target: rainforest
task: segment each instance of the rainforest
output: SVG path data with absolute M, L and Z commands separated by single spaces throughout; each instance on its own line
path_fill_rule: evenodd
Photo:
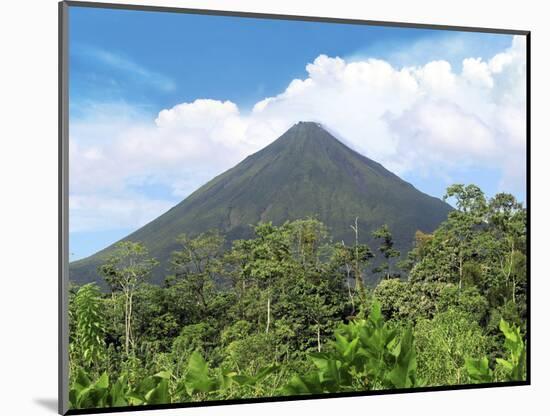
M 352 237 L 348 242 L 332 236 L 329 228 L 315 215 L 275 224 L 269 220 L 251 225 L 249 237 L 229 240 L 216 228 L 193 234 L 180 233 L 171 243 L 170 257 L 161 265 L 142 242 L 127 239 L 116 244 L 97 266 L 98 281 L 71 285 L 70 296 L 70 408 L 75 409 L 273 397 L 525 381 L 527 377 L 528 262 L 527 209 L 512 195 L 504 192 L 488 198 L 477 185 L 450 185 L 442 198 L 452 204 L 447 216 L 432 232 L 416 231 L 408 251 L 403 253 L 387 223 L 370 230 L 361 226 L 361 217 L 344 218 Z M 161 284 L 150 282 L 154 271 L 164 276 Z

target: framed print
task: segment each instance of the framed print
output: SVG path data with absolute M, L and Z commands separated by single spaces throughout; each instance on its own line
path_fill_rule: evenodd
M 530 186 L 529 175 L 530 35 L 529 31 L 430 25 L 67 1 L 59 4 L 60 40 L 60 282 L 60 409 L 61 415 L 90 413 L 523 385 L 530 383 Z

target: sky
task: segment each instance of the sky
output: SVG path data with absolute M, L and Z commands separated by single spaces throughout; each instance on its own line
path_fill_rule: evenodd
M 71 261 L 87 256 L 122 238 L 166 211 L 213 177 L 272 142 L 297 121 L 316 121 L 353 149 L 378 162 L 429 195 L 441 197 L 451 183 L 477 183 L 490 197 L 498 192 L 510 192 L 523 202 L 526 190 L 526 148 L 525 37 L 512 35 L 420 29 L 180 14 L 175 13 L 69 7 L 69 217 Z

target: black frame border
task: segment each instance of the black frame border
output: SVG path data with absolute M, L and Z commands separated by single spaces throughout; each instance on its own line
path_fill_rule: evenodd
M 531 385 L 531 30 L 525 30 L 414 23 L 338 18 L 264 13 L 130 4 L 75 1 L 60 1 L 58 7 L 58 144 L 58 322 L 58 413 L 62 415 L 75 415 L 168 409 L 175 409 L 229 405 L 311 400 L 335 398 L 361 397 L 396 394 L 463 390 L 502 387 L 526 386 Z M 69 118 L 68 108 L 69 102 L 69 7 L 79 7 L 188 14 L 278 20 L 283 20 L 407 28 L 517 35 L 526 36 L 526 185 L 527 237 L 526 249 L 527 257 L 527 323 L 526 327 L 527 357 L 527 376 L 525 381 L 440 386 L 400 389 L 270 397 L 189 402 L 155 405 L 128 406 L 104 408 L 68 409 L 68 360 L 68 289 L 69 285 L 68 270 L 69 249 L 68 228 L 69 156 L 68 158 Z

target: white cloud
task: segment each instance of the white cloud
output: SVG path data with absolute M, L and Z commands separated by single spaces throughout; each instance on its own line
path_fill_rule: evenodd
M 340 58 L 321 55 L 306 66 L 307 78 L 292 80 L 281 94 L 261 100 L 248 111 L 244 111 L 231 101 L 199 99 L 162 110 L 156 116 L 134 113 L 124 108 L 120 111 L 95 111 L 90 118 L 71 121 L 71 193 L 75 198 L 103 193 L 110 198 L 118 193 L 127 194 L 128 188 L 143 185 L 162 185 L 171 188 L 173 202 L 181 200 L 200 185 L 271 142 L 298 120 L 319 121 L 355 149 L 399 174 L 419 170 L 426 174 L 447 177 L 456 166 L 488 167 L 502 171 L 502 187 L 513 187 L 523 183 L 525 176 L 525 38 L 515 37 L 511 47 L 487 61 L 475 57 L 465 57 L 458 71 L 445 61 L 432 61 L 422 66 L 397 68 L 382 60 L 370 59 L 348 62 Z M 97 216 L 109 217 L 111 210 L 97 204 Z M 151 210 L 163 210 L 165 202 L 151 206 L 140 200 Z M 71 209 L 71 218 L 79 214 Z M 94 223 L 82 221 L 92 227 Z
M 468 58 L 463 60 L 463 67 L 462 76 L 468 81 L 472 82 L 476 86 L 492 88 L 494 86 L 494 82 L 492 77 L 491 70 L 488 63 L 481 60 L 481 58 Z

